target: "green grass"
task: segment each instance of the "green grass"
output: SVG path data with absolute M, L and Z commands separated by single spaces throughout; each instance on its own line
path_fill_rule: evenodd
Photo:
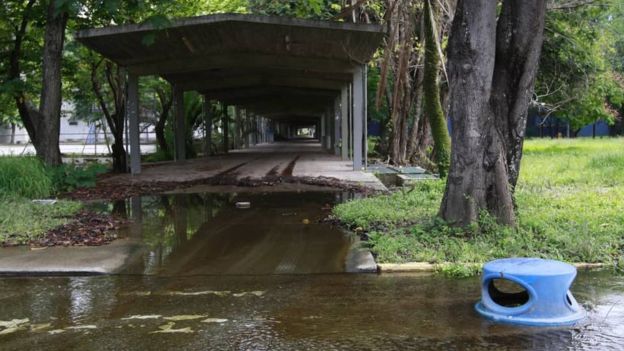
M 18 196 L 30 198 L 42 198 L 50 196 L 54 190 L 53 182 L 42 163 L 36 157 L 0 157 L 0 196 Z
M 531 256 L 549 258 L 572 262 L 596 262 L 616 264 L 624 259 L 624 139 L 528 140 L 525 144 L 520 180 L 517 189 L 518 227 L 514 229 L 499 226 L 488 216 L 482 215 L 478 223 L 467 228 L 451 228 L 436 217 L 444 188 L 444 181 L 430 181 L 419 184 L 411 191 L 403 191 L 388 195 L 358 200 L 337 206 L 333 212 L 346 224 L 369 232 L 371 246 L 379 262 L 425 261 L 434 263 L 451 262 L 447 273 L 455 275 L 473 274 L 477 270 L 462 264 L 471 262 L 477 266 L 491 259 L 514 256 Z
M 65 165 L 54 168 L 46 168 L 36 157 L 10 157 L 0 157 L 0 242 L 7 242 L 25 244 L 32 239 L 36 239 L 51 229 L 68 222 L 82 207 L 82 203 L 71 201 L 59 201 L 53 205 L 44 205 L 33 203 L 30 199 L 54 197 L 57 192 L 69 190 L 81 186 L 94 186 L 96 174 L 102 171 L 102 167 L 97 165 L 82 167 L 71 165 Z
M 82 208 L 82 204 L 78 202 L 62 200 L 53 205 L 45 205 L 33 203 L 30 199 L 5 197 L 0 199 L 0 242 L 9 242 L 17 244 L 27 244 L 30 240 L 38 238 L 49 230 L 56 227 L 67 223 L 72 220 L 72 216 Z

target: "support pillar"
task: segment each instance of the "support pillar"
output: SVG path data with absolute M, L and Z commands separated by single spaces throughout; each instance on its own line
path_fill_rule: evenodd
M 184 91 L 174 86 L 173 90 L 174 108 L 174 117 L 175 121 L 174 126 L 174 141 L 175 161 L 181 161 L 185 160 L 186 156 L 185 131 L 185 124 L 184 97 Z
M 239 108 L 235 106 L 234 110 L 235 114 L 235 123 L 234 144 L 234 148 L 240 148 L 242 147 L 241 136 L 241 112 Z
M 332 150 L 335 155 L 341 155 L 340 143 L 341 137 L 341 131 L 340 108 L 340 97 L 337 97 L 334 101 L 333 111 L 332 115 L 333 119 L 333 131 L 334 129 L 333 139 L 334 141 Z
M 133 175 L 141 173 L 140 142 L 139 119 L 139 91 L 138 76 L 134 74 L 128 74 L 128 84 L 126 117 L 129 122 L 129 131 L 128 129 L 130 146 L 130 170 Z
M 341 121 L 341 158 L 344 160 L 348 160 L 349 156 L 349 101 L 348 86 L 344 86 L 341 91 L 341 99 L 340 103 L 341 111 L 340 109 Z
M 364 86 L 364 74 L 362 66 L 358 66 L 353 73 L 353 168 L 355 171 L 359 171 L 363 169 L 363 125 L 365 109 L 364 105 L 365 103 L 363 98 L 365 93 Z
M 212 155 L 212 121 L 211 106 L 210 101 L 207 96 L 203 95 L 203 106 L 204 128 L 204 134 L 205 132 L 204 141 L 204 156 L 208 156 Z
M 326 121 L 325 114 L 322 114 L 320 120 L 320 138 L 321 144 L 323 149 L 326 149 Z
M 223 151 L 224 153 L 228 153 L 229 149 L 229 132 L 228 111 L 228 106 L 224 104 L 224 112 L 222 118 L 222 124 L 223 140 L 222 138 L 223 144 Z

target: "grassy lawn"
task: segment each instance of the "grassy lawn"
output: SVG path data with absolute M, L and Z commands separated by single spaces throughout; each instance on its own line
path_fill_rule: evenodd
M 37 198 L 44 198 L 52 196 L 56 191 L 53 176 L 46 170 L 38 159 L 31 157 L 0 157 L 0 245 L 4 242 L 15 244 L 26 244 L 32 239 L 36 239 L 51 229 L 70 221 L 72 216 L 78 212 L 82 207 L 81 203 L 70 201 L 59 201 L 53 205 L 44 205 L 33 203 L 30 199 Z
M 518 214 L 518 227 L 514 229 L 500 227 L 490 217 L 482 216 L 478 224 L 467 228 L 451 228 L 436 217 L 444 188 L 444 181 L 430 181 L 419 184 L 413 189 L 382 196 L 353 201 L 336 207 L 333 213 L 346 224 L 368 232 L 370 237 L 369 243 L 379 262 L 425 261 L 434 263 L 451 262 L 445 269 L 453 275 L 467 275 L 475 273 L 481 264 L 491 259 L 514 256 L 532 256 L 556 259 L 571 262 L 597 262 L 620 265 L 624 263 L 624 139 L 528 140 L 525 144 L 525 150 L 517 192 Z

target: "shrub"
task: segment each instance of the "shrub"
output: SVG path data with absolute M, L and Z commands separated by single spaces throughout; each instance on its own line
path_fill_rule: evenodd
M 49 175 L 54 186 L 55 191 L 60 192 L 72 191 L 77 188 L 90 187 L 95 187 L 97 175 L 106 172 L 107 167 L 97 163 L 93 163 L 85 166 L 80 166 L 73 164 L 64 164 L 60 166 L 54 167 L 48 170 Z

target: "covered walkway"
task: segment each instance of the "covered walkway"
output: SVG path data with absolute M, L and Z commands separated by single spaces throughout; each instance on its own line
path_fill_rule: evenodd
M 209 106 L 215 100 L 233 108 L 235 115 L 226 117 L 230 121 L 234 121 L 233 130 L 228 130 L 230 123 L 223 123 L 218 132 L 222 134 L 224 152 L 234 148 L 247 148 L 247 152 L 236 152 L 230 157 L 217 157 L 183 163 L 188 165 L 201 164 L 210 169 L 221 169 L 223 164 L 246 163 L 239 168 L 249 176 L 266 174 L 275 169 L 280 173 L 292 160 L 292 155 L 299 155 L 292 175 L 317 174 L 330 177 L 348 171 L 361 171 L 366 165 L 366 66 L 382 40 L 383 30 L 379 25 L 359 24 L 249 15 L 220 14 L 177 20 L 165 29 L 158 29 L 148 25 L 126 25 L 78 31 L 76 38 L 85 45 L 125 68 L 128 72 L 126 117 L 129 122 L 130 160 L 129 168 L 134 176 L 142 173 L 141 167 L 139 133 L 139 77 L 149 75 L 161 76 L 173 85 L 174 99 L 175 161 L 185 161 L 185 142 L 184 91 L 197 91 L 205 97 L 204 120 L 206 128 L 206 145 L 212 145 L 212 118 Z M 318 144 L 294 144 L 257 145 L 292 139 L 305 134 L 317 140 Z M 143 44 L 146 35 L 155 35 L 154 44 Z M 284 147 L 295 147 L 295 152 L 282 152 Z M 310 165 L 316 161 L 328 161 L 322 165 Z M 183 174 L 194 172 L 184 166 Z M 259 153 L 263 155 L 258 161 L 253 157 Z
M 246 149 L 233 150 L 228 154 L 219 155 L 207 158 L 200 158 L 178 162 L 163 162 L 149 165 L 143 169 L 142 174 L 132 175 L 121 174 L 107 179 L 103 182 L 121 183 L 142 182 L 191 182 L 221 176 L 231 177 L 241 179 L 245 178 L 258 179 L 274 176 L 291 177 L 326 177 L 333 178 L 342 182 L 382 191 L 387 189 L 372 173 L 353 171 L 351 161 L 342 160 L 339 156 L 333 155 L 324 151 L 320 143 L 312 141 L 293 141 L 259 144 Z

